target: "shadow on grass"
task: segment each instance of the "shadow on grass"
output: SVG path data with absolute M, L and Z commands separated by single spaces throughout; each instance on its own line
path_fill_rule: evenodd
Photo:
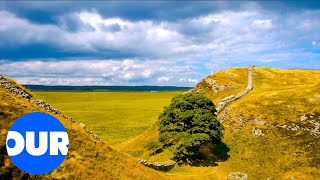
M 196 153 L 197 160 L 194 160 L 189 163 L 192 166 L 218 166 L 218 162 L 222 162 L 228 160 L 230 156 L 228 153 L 230 150 L 227 145 L 222 142 L 218 142 L 220 143 L 211 144 L 207 144 L 199 149 L 199 152 Z
M 213 166 L 218 166 L 218 162 L 222 162 L 228 160 L 230 156 L 229 157 L 228 153 L 230 150 L 228 146 L 224 143 L 222 142 L 219 142 L 215 143 L 208 143 L 201 146 L 195 153 L 193 157 L 194 159 L 190 161 L 187 162 L 182 160 L 181 161 L 177 161 L 177 165 L 190 164 L 188 165 L 195 166 L 206 166 L 204 167 Z M 154 142 L 152 142 L 148 144 L 146 148 L 148 149 L 152 149 L 153 150 L 151 154 L 149 155 L 151 156 L 159 154 L 163 152 L 164 148 L 160 143 Z

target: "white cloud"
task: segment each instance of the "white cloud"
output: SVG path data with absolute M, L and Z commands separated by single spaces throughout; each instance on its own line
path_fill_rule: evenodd
M 168 77 L 163 76 L 161 77 L 160 77 L 156 80 L 161 83 L 163 82 L 167 82 L 171 79 Z
M 167 53 L 173 50 L 175 46 L 180 44 L 183 40 L 183 39 L 179 33 L 173 30 L 168 28 L 168 24 L 164 22 L 159 24 L 154 23 L 151 21 L 143 21 L 133 22 L 121 19 L 122 18 L 102 18 L 97 12 L 85 12 L 75 13 L 72 17 L 77 17 L 84 25 L 92 27 L 92 29 L 88 28 L 73 32 L 68 31 L 64 28 L 66 24 L 60 26 L 54 25 L 47 25 L 35 24 L 25 19 L 20 18 L 9 12 L 5 11 L 0 11 L 0 19 L 1 23 L 0 28 L 0 32 L 7 34 L 15 39 L 7 39 L 10 43 L 19 44 L 24 44 L 29 42 L 36 43 L 46 43 L 53 44 L 59 47 L 70 49 L 77 49 L 77 48 L 94 51 L 97 48 L 113 49 L 125 51 L 129 51 L 143 53 L 149 53 L 157 54 L 157 52 Z M 155 45 L 158 49 L 156 52 L 154 48 Z M 69 22 L 61 20 L 65 23 Z
M 167 85 L 179 85 L 177 78 L 184 76 L 192 76 L 193 72 L 189 72 L 190 68 L 188 65 L 177 65 L 172 61 L 163 59 L 161 60 L 144 61 L 132 59 L 126 59 L 124 60 L 80 60 L 58 61 L 42 61 L 38 60 L 34 61 L 12 62 L 4 60 L 0 61 L 0 72 L 7 76 L 13 77 L 24 84 L 48 84 L 55 85 L 59 84 L 64 85 L 131 85 L 138 84 L 142 85 L 149 84 L 157 85 L 157 83 L 163 83 Z M 175 78 L 170 78 L 170 76 L 175 76 Z
M 262 19 L 264 20 L 257 19 L 259 20 L 254 20 L 253 23 L 252 23 L 254 27 L 262 29 L 271 29 L 273 27 L 272 20 L 270 19 Z
M 17 82 L 23 84 L 31 84 L 50 85 L 114 85 L 112 84 L 107 82 L 102 78 L 93 78 L 73 77 L 57 78 L 51 77 L 45 78 L 27 77 L 18 77 L 20 78 L 16 78 Z
M 198 82 L 198 80 L 190 78 L 180 78 L 179 81 L 182 82 L 194 83 Z
M 235 11 L 223 11 L 219 13 L 214 13 L 201 17 L 192 18 L 174 22 L 165 22 L 167 21 L 156 22 L 148 20 L 131 21 L 117 17 L 111 18 L 105 18 L 94 11 L 87 11 L 77 12 L 64 16 L 59 17 L 62 23 L 57 25 L 51 25 L 35 24 L 25 19 L 18 17 L 11 13 L 6 11 L 0 11 L 0 32 L 4 35 L 1 37 L 3 46 L 12 45 L 18 45 L 30 43 L 39 43 L 50 44 L 61 48 L 65 51 L 72 50 L 84 50 L 94 52 L 104 51 L 104 49 L 109 49 L 126 53 L 133 53 L 139 56 L 148 57 L 166 58 L 209 59 L 223 58 L 228 61 L 232 60 L 237 61 L 246 54 L 250 54 L 258 52 L 275 50 L 280 44 L 284 44 L 293 46 L 299 43 L 310 42 L 319 37 L 317 31 L 320 27 L 317 17 L 320 15 L 320 11 L 302 12 L 295 14 L 281 15 L 266 11 L 259 11 L 259 9 L 251 9 L 253 10 Z M 76 21 L 79 25 L 85 27 L 74 31 L 69 31 L 64 27 L 73 24 L 69 21 Z M 269 31 L 257 31 L 257 29 L 268 30 L 273 29 L 272 33 Z M 306 34 L 301 36 L 298 34 Z
M 317 41 L 312 41 L 312 45 L 315 46 L 318 44 Z
M 154 71 L 150 69 L 147 69 L 142 72 L 144 73 L 142 73 L 145 78 L 150 78 L 154 73 Z

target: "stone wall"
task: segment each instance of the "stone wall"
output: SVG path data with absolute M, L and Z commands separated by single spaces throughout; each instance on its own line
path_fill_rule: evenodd
M 138 160 L 139 162 L 144 165 L 153 169 L 161 171 L 169 171 L 173 168 L 176 163 L 177 162 L 167 163 L 152 163 L 145 160 L 139 159 Z
M 217 113 L 218 113 L 225 107 L 233 101 L 234 101 L 249 93 L 254 88 L 253 85 L 253 73 L 254 67 L 252 64 L 248 69 L 248 83 L 247 88 L 243 91 L 234 96 L 234 95 L 227 97 L 222 100 L 221 101 L 218 105 L 217 108 Z
M 17 86 L 15 86 L 7 80 L 4 76 L 0 75 L 0 86 L 2 86 L 9 91 L 19 97 L 31 103 L 35 104 L 41 108 L 43 108 L 48 112 L 50 112 L 54 114 L 59 115 L 68 120 L 72 123 L 76 123 L 75 122 L 72 118 L 67 116 L 62 113 L 57 109 L 53 107 L 47 103 L 41 100 L 35 98 L 30 94 L 19 87 Z M 102 142 L 100 138 L 84 127 L 85 130 L 97 141 L 98 141 Z

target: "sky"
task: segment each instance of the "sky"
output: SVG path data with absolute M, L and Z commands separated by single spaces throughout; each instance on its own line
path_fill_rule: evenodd
M 36 1 L 0 1 L 0 74 L 11 77 L 23 84 L 64 85 L 146 85 L 193 86 L 203 78 L 217 71 L 233 67 L 246 67 L 250 65 L 283 68 L 297 68 L 320 69 L 320 3 L 309 1 L 256 1 L 206 1 L 200 2 L 184 1 L 139 1 L 114 1 L 110 2 L 96 1 L 58 1 L 54 2 Z

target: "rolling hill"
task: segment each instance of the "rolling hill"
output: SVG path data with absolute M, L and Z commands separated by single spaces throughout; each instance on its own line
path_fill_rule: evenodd
M 217 163 L 219 165 L 197 167 L 186 165 L 174 168 L 170 173 L 182 178 L 187 177 L 192 178 L 196 172 L 198 177 L 207 178 L 215 177 L 218 179 L 223 179 L 231 172 L 240 172 L 248 174 L 250 179 L 320 179 L 320 140 L 320 70 L 283 69 L 256 67 L 253 73 L 253 90 L 239 99 L 232 102 L 219 112 L 218 119 L 224 124 L 225 130 L 225 136 L 223 140 L 230 150 L 228 159 Z M 232 68 L 227 70 L 223 70 L 207 77 L 198 83 L 192 92 L 200 92 L 206 94 L 217 105 L 225 98 L 236 95 L 241 92 L 247 87 L 248 73 L 247 68 Z M 149 129 L 149 130 L 130 141 L 118 145 L 117 148 L 130 154 L 137 157 L 141 157 L 150 161 L 165 161 L 172 157 L 171 150 L 167 149 L 160 153 L 154 153 L 155 149 L 150 148 L 152 144 L 156 143 L 158 139 L 157 123 Z

